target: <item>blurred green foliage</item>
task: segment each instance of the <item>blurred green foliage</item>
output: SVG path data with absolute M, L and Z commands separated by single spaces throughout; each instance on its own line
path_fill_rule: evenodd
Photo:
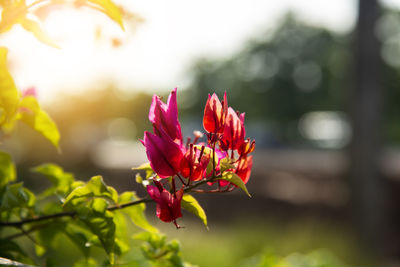
M 351 54 L 349 50 L 349 36 L 345 34 L 338 34 L 322 28 L 307 25 L 299 21 L 290 14 L 283 18 L 281 24 L 271 32 L 267 32 L 246 44 L 242 50 L 228 59 L 219 60 L 205 59 L 198 61 L 190 72 L 193 78 L 193 84 L 186 94 L 198 96 L 217 90 L 221 94 L 226 90 L 229 96 L 228 103 L 245 112 L 252 121 L 269 128 L 276 141 L 282 143 L 291 143 L 298 142 L 300 137 L 296 128 L 298 122 L 302 115 L 309 111 L 330 110 L 340 111 L 345 110 L 345 102 L 349 65 Z M 202 100 L 197 97 L 190 97 L 193 103 L 185 113 L 195 113 L 200 116 Z
M 251 40 L 238 52 L 228 58 L 220 59 L 203 58 L 197 61 L 188 73 L 192 79 L 192 84 L 184 97 L 185 100 L 190 99 L 191 103 L 187 105 L 184 113 L 188 116 L 201 116 L 201 107 L 203 100 L 199 97 L 216 90 L 221 95 L 226 90 L 229 96 L 228 102 L 247 114 L 257 131 L 263 130 L 269 138 L 264 145 L 298 145 L 306 142 L 300 133 L 298 126 L 303 114 L 314 111 L 336 111 L 348 113 L 352 105 L 349 99 L 353 84 L 352 64 L 354 60 L 352 50 L 353 32 L 334 32 L 324 28 L 305 24 L 289 13 L 281 19 L 279 26 L 272 30 L 267 31 Z M 400 81 L 400 12 L 396 10 L 384 9 L 376 27 L 376 33 L 382 43 L 382 84 L 385 91 L 385 104 L 383 108 L 383 138 L 389 144 L 400 144 L 400 108 L 397 102 L 400 97 L 399 85 Z M 261 138 L 257 138 L 260 144 Z
M 208 231 L 201 227 L 200 222 L 196 221 L 185 221 L 186 230 L 174 231 L 155 221 L 155 225 L 169 236 L 173 236 L 180 240 L 184 259 L 199 266 L 220 267 L 280 266 L 281 262 L 290 261 L 291 265 L 281 265 L 294 267 L 293 259 L 299 259 L 298 263 L 310 264 L 304 267 L 324 266 L 322 263 L 337 267 L 352 266 L 378 266 L 370 254 L 366 253 L 365 249 L 359 245 L 350 228 L 344 223 L 312 216 L 300 216 L 287 218 L 278 216 L 274 214 L 261 214 L 257 217 L 232 219 L 219 224 L 213 221 Z M 311 265 L 317 263 L 321 265 Z

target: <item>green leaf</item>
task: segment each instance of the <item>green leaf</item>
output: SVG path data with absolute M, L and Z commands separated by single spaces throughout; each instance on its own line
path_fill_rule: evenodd
M 19 21 L 19 22 L 24 29 L 34 34 L 34 35 L 37 39 L 45 44 L 46 44 L 55 48 L 60 48 L 42 29 L 38 23 L 38 22 L 35 21 L 30 19 L 24 18 Z
M 101 176 L 94 176 L 86 185 L 75 188 L 67 197 L 64 203 L 64 207 L 72 206 L 72 207 L 80 204 L 86 200 L 84 199 L 95 197 L 99 197 L 108 199 L 116 203 L 118 202 L 118 195 L 114 188 L 110 187 L 111 186 L 106 186 Z
M 11 156 L 6 153 L 2 152 L 0 152 L 0 188 L 4 187 L 6 185 L 10 182 L 14 181 L 16 178 L 16 173 L 15 166 L 12 161 Z
M 71 222 L 69 222 L 66 226 L 64 230 L 65 235 L 74 243 L 83 254 L 85 258 L 89 257 L 90 252 L 91 244 L 89 240 L 92 235 L 92 234 L 89 230 Z
M 159 249 L 164 247 L 166 243 L 166 237 L 164 234 L 157 232 L 140 232 L 142 233 L 135 234 L 132 239 L 144 241 L 148 242 L 150 246 L 154 249 Z
M 121 9 L 115 4 L 110 0 L 86 0 L 90 3 L 94 4 L 97 9 L 108 16 L 110 18 L 120 25 L 120 26 L 124 31 L 124 27 L 123 25 Z
M 207 218 L 205 213 L 203 209 L 198 202 L 194 197 L 188 194 L 185 194 L 182 198 L 181 204 L 182 208 L 183 208 L 199 217 L 202 221 L 208 230 L 207 222 Z
M 93 211 L 100 214 L 104 214 L 106 211 L 108 207 L 108 203 L 103 199 L 99 198 L 94 198 L 91 203 L 91 207 Z
M 26 188 L 23 189 L 25 194 L 27 195 L 28 199 L 27 203 L 26 203 L 28 207 L 32 207 L 34 206 L 36 201 L 36 197 L 35 194 L 28 189 Z
M 132 170 L 140 170 L 138 171 L 143 170 L 147 170 L 145 171 L 149 170 L 153 171 L 150 165 L 150 163 L 144 163 L 142 164 L 138 167 L 132 168 Z
M 143 232 L 138 234 L 134 235 L 133 239 L 138 240 L 144 241 L 147 243 L 142 244 L 141 248 L 143 253 L 145 257 L 151 261 L 155 266 L 185 266 L 181 257 L 180 246 L 179 242 L 175 240 L 166 243 L 166 236 L 160 233 Z
M 91 232 L 97 236 L 106 252 L 108 253 L 111 261 L 113 261 L 114 254 L 115 232 L 116 228 L 113 219 L 113 214 L 106 210 L 107 202 L 103 199 L 93 199 L 90 207 L 82 206 L 77 210 L 78 216 Z
M 129 237 L 128 232 L 127 221 L 126 217 L 123 213 L 118 211 L 114 211 L 113 213 L 115 226 L 116 226 L 115 239 L 115 248 L 114 250 L 116 255 L 120 255 L 125 253 L 129 251 L 130 250 L 129 243 Z
M 43 164 L 36 167 L 32 169 L 34 172 L 39 173 L 43 175 L 52 183 L 54 187 L 49 189 L 45 193 L 45 197 L 55 192 L 60 193 L 64 195 L 68 193 L 72 190 L 72 183 L 74 182 L 74 178 L 73 174 L 68 172 L 64 172 L 62 168 L 55 164 L 47 163 L 48 164 Z
M 6 188 L 1 201 L 0 211 L 6 210 L 10 210 L 14 208 L 28 207 L 32 207 L 34 205 L 35 201 L 35 197 L 33 193 L 28 190 L 28 189 L 23 187 L 23 183 L 21 182 L 19 183 L 18 183 L 6 186 Z
M 57 237 L 63 232 L 67 224 L 66 222 L 59 220 L 52 222 L 52 223 L 40 228 L 36 231 L 36 237 L 35 239 L 37 244 L 36 248 L 36 252 L 38 256 L 43 256 L 46 252 L 51 251 L 53 246 L 54 246 L 57 241 Z
M 135 177 L 137 183 L 142 184 L 143 180 L 143 178 L 138 172 Z
M 20 107 L 25 109 L 30 112 L 22 112 L 22 120 L 28 125 L 41 134 L 53 144 L 57 148 L 59 148 L 59 143 L 60 135 L 57 126 L 47 113 L 41 109 L 38 102 L 36 98 L 32 96 L 28 96 L 23 98 L 21 102 Z
M 245 184 L 243 182 L 241 178 L 235 173 L 227 171 L 222 174 L 222 177 L 216 179 L 219 180 L 225 180 L 237 186 L 243 190 L 250 198 L 251 196 L 248 191 Z
M 134 224 L 141 228 L 150 232 L 158 232 L 158 229 L 151 225 L 147 220 L 144 212 L 145 212 L 146 207 L 144 203 L 140 203 L 142 204 L 133 205 L 129 207 L 127 207 L 121 210 L 123 213 L 127 214 Z M 119 202 L 118 202 L 120 205 L 126 203 L 137 200 L 139 200 L 134 192 L 123 192 L 119 197 Z
M 118 238 L 115 238 L 114 251 L 114 253 L 118 256 L 119 256 L 126 253 L 130 251 L 131 249 L 128 243 Z
M 10 240 L 2 239 L 0 239 L 0 257 L 8 258 L 12 258 L 14 259 L 16 258 L 14 254 L 19 255 L 26 256 L 25 252 L 22 250 L 18 244 Z

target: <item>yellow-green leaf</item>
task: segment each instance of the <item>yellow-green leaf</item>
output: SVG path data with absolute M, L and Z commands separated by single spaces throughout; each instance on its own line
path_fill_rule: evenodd
M 72 190 L 72 186 L 71 186 L 74 181 L 74 177 L 72 173 L 66 172 L 59 166 L 55 164 L 48 163 L 37 166 L 32 170 L 45 176 L 54 186 L 45 191 L 44 196 L 47 196 L 55 192 L 63 194 L 68 194 Z
M 13 121 L 17 110 L 20 96 L 13 79 L 8 70 L 7 65 L 7 49 L 1 46 L 0 51 L 0 127 L 4 130 L 11 130 L 13 125 Z M 4 129 L 6 124 L 10 126 Z
M 121 9 L 114 3 L 110 0 L 88 0 L 88 2 L 94 4 L 96 8 L 100 11 L 105 14 L 114 21 L 119 24 L 122 29 L 124 30 L 124 25 L 123 25 Z
M 146 179 L 147 179 L 154 175 L 154 172 L 150 165 L 150 163 L 143 163 L 145 164 L 141 164 L 139 167 L 133 168 L 132 169 L 132 170 L 139 171 L 145 171 L 146 173 Z
M 183 208 L 199 217 L 207 228 L 208 230 L 207 221 L 207 217 L 203 209 L 198 202 L 194 197 L 188 194 L 185 194 L 182 198 L 181 204 L 182 208 Z
M 138 167 L 132 168 L 132 170 L 147 170 L 145 171 L 149 170 L 153 170 L 152 169 L 150 165 L 150 163 L 144 163 L 142 164 Z
M 234 159 L 233 161 L 230 157 L 227 157 L 223 158 L 220 162 L 220 166 L 221 172 L 223 172 L 229 169 L 234 169 L 236 168 L 234 164 L 233 163 Z
M 135 205 L 122 209 L 121 211 L 127 214 L 130 218 L 134 224 L 141 228 L 150 232 L 158 232 L 158 229 L 152 226 L 147 220 L 144 212 L 145 212 L 146 207 L 144 203 L 140 203 L 142 204 Z M 139 200 L 134 192 L 124 192 L 119 196 L 119 200 L 118 204 L 124 204 L 132 201 Z
M 26 96 L 21 100 L 20 107 L 27 111 L 22 112 L 22 120 L 28 125 L 41 134 L 53 144 L 57 148 L 59 148 L 59 144 L 60 136 L 57 126 L 48 114 L 40 108 L 39 104 L 36 98 L 32 96 Z
M 78 187 L 73 190 L 65 199 L 64 206 L 75 206 L 81 204 L 79 203 L 84 203 L 86 198 L 91 198 L 95 197 L 104 198 L 111 200 L 115 203 L 119 200 L 116 192 L 114 188 L 105 185 L 101 176 L 93 176 L 89 182 L 83 186 Z
M 18 23 L 20 19 L 26 17 L 27 13 L 28 13 L 28 9 L 26 5 L 25 0 L 14 0 L 16 1 L 11 1 L 6 5 L 4 7 L 1 14 L 0 29 L 0 33 L 3 33 L 10 30 L 14 25 Z
M 2 152 L 0 152 L 0 188 L 1 188 L 6 185 L 10 182 L 14 181 L 16 178 L 16 173 L 15 166 L 12 161 L 11 156 L 6 153 Z
M 112 213 L 104 209 L 105 205 L 107 205 L 105 201 L 101 199 L 95 199 L 92 203 L 92 207 L 82 207 L 77 210 L 78 216 L 81 221 L 85 223 L 90 231 L 97 236 L 102 245 L 109 256 L 110 261 L 113 261 L 114 256 L 115 232 L 115 225 Z
M 16 183 L 9 185 L 7 185 L 1 201 L 0 211 L 6 210 L 10 210 L 14 208 L 28 207 L 32 207 L 34 204 L 36 199 L 34 194 L 26 188 L 23 187 L 23 183 L 21 181 L 20 183 Z
M 25 18 L 24 18 L 19 21 L 19 22 L 24 29 L 34 34 L 34 35 L 37 39 L 45 44 L 46 44 L 55 48 L 60 48 L 43 30 L 40 26 L 39 23 L 33 20 Z
M 216 179 L 219 180 L 224 180 L 229 182 L 237 186 L 243 190 L 250 198 L 251 196 L 246 187 L 246 186 L 240 177 L 235 173 L 227 171 L 222 174 L 222 177 Z

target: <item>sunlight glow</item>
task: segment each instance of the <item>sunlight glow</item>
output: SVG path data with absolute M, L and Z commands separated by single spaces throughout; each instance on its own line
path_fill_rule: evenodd
M 206 0 L 196 4 L 182 0 L 172 0 L 168 2 L 161 0 L 118 1 L 128 10 L 138 14 L 146 20 L 138 26 L 126 22 L 126 32 L 122 31 L 117 24 L 99 12 L 85 8 L 78 10 L 72 7 L 61 8 L 53 11 L 44 20 L 44 28 L 49 35 L 62 49 L 56 49 L 43 45 L 31 35 L 17 26 L 10 32 L 0 37 L 0 44 L 9 48 L 10 68 L 20 89 L 33 86 L 37 88 L 41 101 L 53 100 L 60 91 L 71 93 L 78 93 L 87 88 L 100 88 L 111 84 L 127 91 L 142 89 L 161 90 L 176 87 L 186 87 L 187 83 L 185 72 L 195 59 L 202 56 L 215 57 L 227 57 L 242 48 L 248 39 L 260 37 L 279 23 L 279 18 L 290 9 L 299 17 L 310 23 L 326 26 L 338 31 L 348 31 L 354 23 L 355 1 L 342 0 L 332 1 L 307 0 L 303 1 L 288 0 L 254 1 L 250 4 L 244 0 L 236 1 L 218 1 Z

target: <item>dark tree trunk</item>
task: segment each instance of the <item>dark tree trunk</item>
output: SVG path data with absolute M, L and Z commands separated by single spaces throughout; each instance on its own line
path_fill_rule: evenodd
M 369 244 L 377 253 L 383 246 L 382 234 L 386 215 L 383 203 L 384 187 L 380 168 L 381 150 L 381 129 L 383 90 L 381 80 L 381 73 L 380 44 L 374 33 L 375 25 L 380 14 L 378 0 L 359 0 L 358 15 L 354 38 L 354 85 L 350 100 L 351 108 L 351 116 L 353 128 L 353 136 L 350 148 L 350 157 L 351 163 L 350 172 L 351 176 L 353 213 L 364 244 Z

